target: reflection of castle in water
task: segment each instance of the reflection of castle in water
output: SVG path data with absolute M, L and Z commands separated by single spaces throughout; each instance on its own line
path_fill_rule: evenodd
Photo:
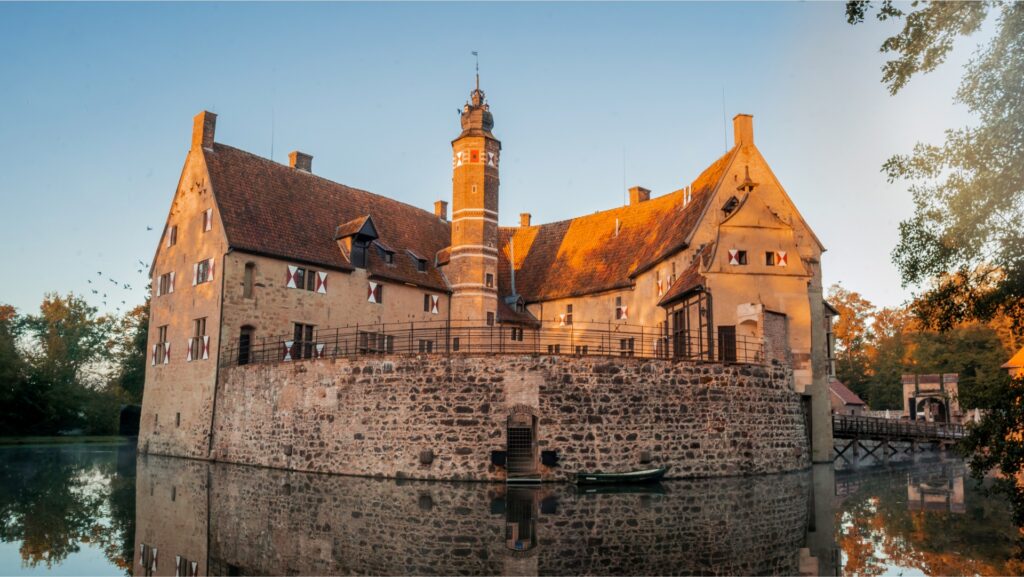
M 831 525 L 817 532 L 816 519 L 828 518 L 829 511 L 815 516 L 811 472 L 753 478 L 674 481 L 663 484 L 663 490 L 590 494 L 565 485 L 517 488 L 494 484 L 417 482 L 330 476 L 150 456 L 139 459 L 137 498 L 136 574 L 166 575 L 319 574 L 677 574 L 796 574 L 810 570 L 817 574 L 832 574 Z
M 964 513 L 966 509 L 964 494 L 964 482 L 966 471 L 962 464 L 954 465 L 950 464 L 937 469 L 913 473 L 908 475 L 907 488 L 907 502 L 908 510 L 915 511 L 935 511 L 957 513 Z

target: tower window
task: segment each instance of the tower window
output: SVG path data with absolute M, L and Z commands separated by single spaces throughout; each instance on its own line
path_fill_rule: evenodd
M 766 266 L 775 266 L 776 264 L 775 253 L 772 251 L 766 251 L 765 254 L 765 262 Z
M 491 273 L 486 273 L 485 276 L 485 286 L 488 288 L 493 288 L 494 284 L 494 275 Z
M 573 325 L 573 304 L 566 304 L 565 323 L 567 325 Z
M 493 326 L 494 324 L 494 313 L 492 312 L 487 312 L 486 321 L 487 326 Z
M 247 262 L 244 269 L 243 286 L 243 298 L 252 298 L 253 294 L 254 273 L 255 267 L 255 263 L 251 262 Z

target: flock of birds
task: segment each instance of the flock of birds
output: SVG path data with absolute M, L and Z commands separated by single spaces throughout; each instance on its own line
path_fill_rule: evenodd
M 100 278 L 94 283 L 93 279 L 86 279 L 90 287 L 91 294 L 98 298 L 102 299 L 101 302 L 104 307 L 108 306 L 109 293 L 103 291 L 112 289 L 105 288 L 101 280 L 105 280 L 112 284 L 114 289 L 118 288 L 129 291 L 133 288 L 132 284 L 118 281 L 118 280 L 108 276 L 104 278 L 104 273 L 101 271 L 97 271 L 96 275 Z M 137 273 L 143 275 L 147 273 L 148 265 L 141 259 L 137 261 L 138 266 Z M 122 306 L 128 309 L 126 300 L 120 300 L 120 304 L 115 307 L 115 312 L 120 313 L 122 310 Z M 153 226 L 147 226 L 146 231 L 153 231 Z

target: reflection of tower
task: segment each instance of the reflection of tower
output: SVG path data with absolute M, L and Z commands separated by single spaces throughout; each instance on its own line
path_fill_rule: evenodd
M 477 74 L 477 85 L 463 109 L 461 116 L 462 133 L 452 142 L 453 154 L 453 188 L 450 262 L 445 272 L 452 287 L 451 316 L 454 321 L 471 320 L 494 322 L 497 309 L 497 267 L 499 160 L 501 145 L 491 132 L 494 122 Z

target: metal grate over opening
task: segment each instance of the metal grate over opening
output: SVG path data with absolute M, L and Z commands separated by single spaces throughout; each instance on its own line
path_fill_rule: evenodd
M 507 470 L 510 475 L 530 474 L 535 471 L 535 462 L 533 442 L 533 427 L 509 426 L 507 430 Z

